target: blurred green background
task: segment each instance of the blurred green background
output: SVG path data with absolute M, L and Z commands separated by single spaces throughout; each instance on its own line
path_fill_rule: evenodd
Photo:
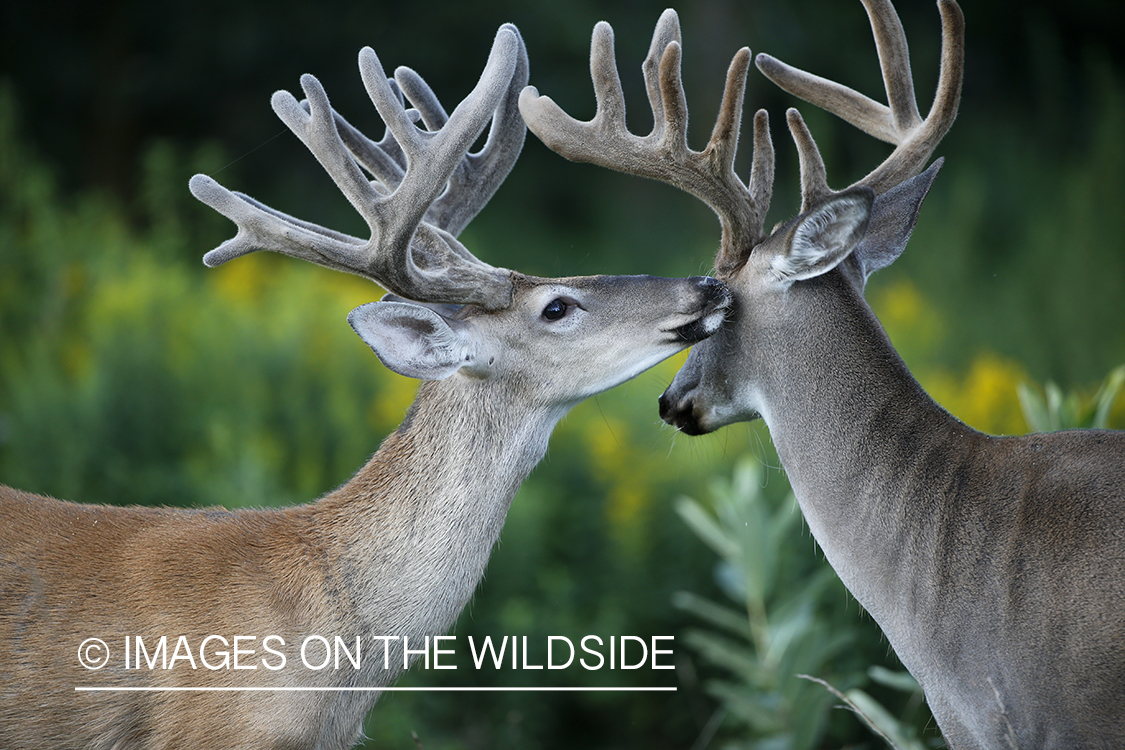
M 198 259 L 232 233 L 233 226 L 189 197 L 187 179 L 200 171 L 294 215 L 358 234 L 363 226 L 308 153 L 272 114 L 268 96 L 312 71 L 348 120 L 377 136 L 383 131 L 359 81 L 355 53 L 371 44 L 388 68 L 404 63 L 420 71 L 450 108 L 475 82 L 498 24 L 516 22 L 529 48 L 532 83 L 579 117 L 594 113 L 587 61 L 590 29 L 598 19 L 612 22 L 634 132 L 652 126 L 638 70 L 662 4 L 633 0 L 539 4 L 508 2 L 231 3 L 118 1 L 9 3 L 0 8 L 0 482 L 85 502 L 252 506 L 307 501 L 344 482 L 400 421 L 416 383 L 387 372 L 344 322 L 348 310 L 381 294 L 367 282 L 282 258 L 252 256 L 210 271 Z M 678 436 L 657 419 L 655 401 L 683 357 L 578 407 L 556 430 L 548 457 L 521 490 L 480 590 L 454 631 L 457 636 L 639 635 L 676 635 L 676 672 L 416 672 L 408 685 L 676 685 L 678 693 L 398 693 L 384 698 L 367 722 L 373 748 L 427 748 L 644 748 L 880 746 L 849 712 L 833 711 L 830 693 L 793 675 L 801 668 L 843 690 L 862 687 L 920 732 L 928 723 L 916 696 L 886 676 L 899 669 L 877 630 L 829 573 L 787 498 L 788 489 L 762 425 L 740 425 L 699 440 Z M 1021 4 L 967 1 L 967 69 L 960 118 L 936 153 L 948 157 L 905 256 L 870 282 L 868 296 L 912 370 L 940 403 L 976 428 L 1000 433 L 1027 432 L 1017 396 L 1019 383 L 1053 381 L 1086 399 L 1125 356 L 1125 62 L 1120 5 L 1103 0 Z M 530 136 L 512 176 L 461 239 L 485 261 L 535 274 L 636 273 L 682 276 L 708 272 L 719 230 L 710 210 L 669 188 L 562 160 Z M 743 44 L 882 97 L 875 51 L 861 4 L 839 0 L 705 0 L 678 7 L 684 29 L 684 76 L 698 148 L 709 135 L 730 56 Z M 801 104 L 837 186 L 848 184 L 883 158 L 888 148 Z M 782 113 L 795 102 L 752 71 L 746 107 L 769 109 L 779 161 L 771 223 L 797 208 L 796 165 Z M 933 96 L 940 36 L 934 4 L 900 0 L 922 110 Z M 725 622 L 706 603 L 726 596 L 747 604 L 744 641 L 722 645 L 698 628 Z M 755 599 L 727 553 L 760 549 L 770 585 Z M 723 544 L 705 517 L 754 519 L 763 534 Z M 784 635 L 805 647 L 796 662 L 768 650 Z M 1120 402 L 1109 423 L 1123 426 Z

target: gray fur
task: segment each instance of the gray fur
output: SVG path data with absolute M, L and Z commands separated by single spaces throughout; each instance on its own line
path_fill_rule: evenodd
M 920 683 L 948 744 L 955 750 L 1113 748 L 1125 747 L 1125 432 L 1080 431 L 1022 437 L 994 437 L 974 431 L 943 410 L 921 389 L 889 342 L 846 264 L 798 283 L 782 284 L 767 270 L 787 239 L 781 236 L 760 246 L 729 284 L 737 300 L 731 325 L 696 347 L 660 401 L 664 419 L 695 434 L 761 415 L 767 424 L 810 530 L 843 582 L 878 623 L 902 661 Z M 880 260 L 898 254 L 894 247 L 885 253 L 871 237 L 868 246 Z M 908 203 L 898 216 L 912 226 L 917 206 Z M 909 236 L 899 229 L 886 236 Z

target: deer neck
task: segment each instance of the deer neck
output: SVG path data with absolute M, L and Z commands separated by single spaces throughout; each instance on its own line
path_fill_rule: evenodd
M 497 541 L 512 499 L 520 485 L 545 452 L 550 432 L 566 409 L 532 406 L 516 397 L 495 398 L 502 384 L 456 375 L 443 381 L 423 382 L 404 422 L 351 480 L 315 505 L 328 556 L 336 558 L 337 585 L 348 602 L 346 617 L 366 635 L 409 636 L 412 644 L 447 630 L 471 596 L 484 571 L 492 546 Z
M 762 413 L 810 529 L 843 582 L 884 628 L 893 630 L 895 621 L 907 622 L 928 604 L 926 581 L 940 532 L 936 525 L 943 503 L 952 501 L 955 478 L 966 466 L 979 435 L 956 420 L 931 399 L 912 376 L 855 286 L 841 273 L 835 272 L 793 286 L 786 294 L 781 311 L 764 331 L 757 367 Z

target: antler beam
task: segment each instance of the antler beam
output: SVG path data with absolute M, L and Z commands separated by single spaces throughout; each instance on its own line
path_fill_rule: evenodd
M 207 176 L 195 175 L 189 184 L 194 196 L 237 223 L 238 234 L 204 256 L 211 267 L 256 250 L 270 250 L 369 278 L 402 297 L 435 303 L 474 304 L 495 310 L 511 304 L 511 272 L 493 267 L 473 256 L 455 237 L 495 192 L 512 167 L 522 147 L 525 129 L 518 112 L 518 94 L 527 83 L 528 63 L 523 42 L 514 26 L 504 25 L 497 34 L 486 67 L 475 89 L 448 115 L 420 76 L 408 68 L 399 68 L 389 80 L 371 48 L 362 49 L 358 61 L 365 88 L 388 129 L 383 139 L 374 143 L 334 112 L 320 83 L 310 74 L 300 79 L 307 101 L 299 102 L 286 91 L 274 94 L 271 104 L 281 120 L 302 140 L 371 229 L 371 239 L 364 240 L 289 216 L 240 193 L 229 191 Z M 467 153 L 490 119 L 492 124 L 486 144 L 477 154 Z M 414 107 L 405 109 L 403 95 Z
M 652 133 L 642 137 L 628 132 L 625 122 L 625 103 L 615 59 L 613 29 L 604 21 L 595 26 L 591 47 L 591 71 L 597 104 L 595 118 L 583 123 L 565 113 L 554 101 L 530 87 L 520 95 L 520 109 L 530 129 L 550 148 L 572 161 L 591 163 L 667 183 L 698 197 L 715 211 L 722 225 L 722 247 L 718 264 L 720 272 L 762 239 L 762 229 L 772 190 L 774 159 L 765 110 L 757 112 L 754 122 L 754 157 L 749 185 L 743 183 L 733 171 L 750 56 L 749 48 L 740 49 L 729 66 L 722 105 L 710 139 L 703 151 L 696 152 L 687 146 L 687 107 L 681 79 L 681 35 L 677 13 L 667 9 L 660 17 L 642 70 L 655 121 Z

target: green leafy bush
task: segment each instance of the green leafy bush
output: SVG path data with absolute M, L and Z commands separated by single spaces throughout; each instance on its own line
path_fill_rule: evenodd
M 720 731 L 722 747 L 761 750 L 808 750 L 825 746 L 834 699 L 832 691 L 845 690 L 857 700 L 880 704 L 857 689 L 875 675 L 882 685 L 897 684 L 885 676 L 895 674 L 882 665 L 872 673 L 860 657 L 879 639 L 870 622 L 858 618 L 857 606 L 846 607 L 849 596 L 827 562 L 812 553 L 795 499 L 782 485 L 772 493 L 765 492 L 764 475 L 758 460 L 739 462 L 730 481 L 712 481 L 708 505 L 686 497 L 677 502 L 678 515 L 717 556 L 716 577 L 733 607 L 686 591 L 677 593 L 673 602 L 708 626 L 689 629 L 685 639 L 718 673 L 705 687 L 719 704 L 711 729 Z M 840 722 L 833 738 L 837 743 L 856 734 L 857 723 Z M 895 719 L 894 730 L 903 736 L 918 736 L 918 730 Z M 911 718 L 925 721 L 927 715 L 914 696 Z M 892 714 L 881 708 L 888 726 Z
M 1018 394 L 1025 419 L 1030 429 L 1035 432 L 1046 432 L 1077 428 L 1106 428 L 1111 426 L 1112 411 L 1118 396 L 1125 383 L 1125 364 L 1110 372 L 1090 399 L 1085 399 L 1077 390 L 1066 393 L 1053 382 L 1049 381 L 1044 384 L 1041 390 L 1027 383 L 1020 383 Z

